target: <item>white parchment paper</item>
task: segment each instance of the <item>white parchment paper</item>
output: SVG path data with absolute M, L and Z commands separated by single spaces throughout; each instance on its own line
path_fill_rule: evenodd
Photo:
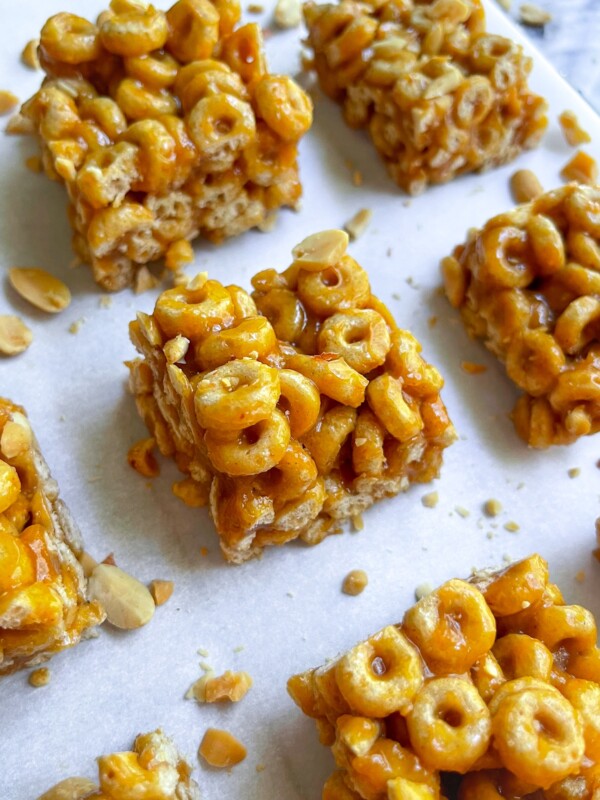
M 399 193 L 375 155 L 365 133 L 346 129 L 338 108 L 323 97 L 317 101 L 315 125 L 300 147 L 304 197 L 301 213 L 284 212 L 270 235 L 251 232 L 218 248 L 197 241 L 195 263 L 187 271 L 209 270 L 210 276 L 249 287 L 249 277 L 261 268 L 288 266 L 292 246 L 314 230 L 341 225 L 362 206 L 373 209 L 372 225 L 350 251 L 370 272 L 374 291 L 423 343 L 425 356 L 440 368 L 447 380 L 444 397 L 461 439 L 448 450 L 441 478 L 431 486 L 419 486 L 366 512 L 364 531 L 332 537 L 314 548 L 294 544 L 268 551 L 262 559 L 235 568 L 224 564 L 206 511 L 189 510 L 170 493 L 177 470 L 163 462 L 161 477 L 149 483 L 126 465 L 125 451 L 146 432 L 126 391 L 124 360 L 133 356 L 126 325 L 137 310 L 151 311 L 157 292 L 136 296 L 128 290 L 113 296 L 110 309 L 100 306 L 102 295 L 86 267 L 73 268 L 64 188 L 26 170 L 23 159 L 35 152 L 33 141 L 0 135 L 0 266 L 43 266 L 69 283 L 74 299 L 69 309 L 54 318 L 34 311 L 16 296 L 4 280 L 0 297 L 0 313 L 21 313 L 36 337 L 26 354 L 0 363 L 0 392 L 26 407 L 47 459 L 84 534 L 88 550 L 100 558 L 113 551 L 119 564 L 143 580 L 174 579 L 176 592 L 145 629 L 125 634 L 104 627 L 99 637 L 51 660 L 52 682 L 42 690 L 29 687 L 26 671 L 0 681 L 0 800 L 31 800 L 61 778 L 76 774 L 95 776 L 95 756 L 129 747 L 136 733 L 162 726 L 198 767 L 197 778 L 207 800 L 316 800 L 333 765 L 329 752 L 318 744 L 313 722 L 302 716 L 285 693 L 288 675 L 318 664 L 404 614 L 418 584 L 468 575 L 472 567 L 498 564 L 539 550 L 547 559 L 567 598 L 600 612 L 600 565 L 593 559 L 594 521 L 599 512 L 599 437 L 545 452 L 529 451 L 517 437 L 507 416 L 517 395 L 501 367 L 478 343 L 469 341 L 458 318 L 439 291 L 439 261 L 474 226 L 512 205 L 507 181 L 515 166 L 461 179 L 411 200 Z M 102 8 L 97 0 L 0 0 L 0 86 L 27 98 L 42 78 L 19 63 L 20 50 L 52 13 L 65 9 L 93 18 Z M 540 150 L 521 156 L 517 166 L 533 168 L 548 189 L 559 184 L 559 170 L 571 155 L 554 121 L 563 108 L 573 108 L 595 139 L 588 151 L 600 158 L 600 120 L 536 53 L 532 85 L 551 100 L 551 127 Z M 218 670 L 245 669 L 254 677 L 254 687 L 240 705 L 201 707 L 182 698 L 189 685 L 200 676 L 201 659 Z M 230 773 L 204 770 L 196 764 L 196 749 L 207 726 L 228 728 L 248 746 L 248 758 Z M 266 42 L 272 69 L 297 74 L 301 31 L 275 32 Z M 363 595 L 353 598 L 340 593 L 341 580 L 352 567 L 367 570 L 370 583 Z M 490 3 L 489 29 L 526 41 Z M 505 512 L 494 522 L 483 517 L 482 504 L 491 497 L 501 500 Z M 467 376 L 459 366 L 464 359 L 487 365 L 486 373 Z M 421 497 L 434 488 L 441 498 L 435 510 L 422 507 Z M 352 185 L 352 169 L 362 172 L 363 186 Z M 503 529 L 510 520 L 520 525 L 517 534 Z M 67 330 L 77 319 L 83 321 L 76 335 Z M 581 475 L 570 479 L 568 469 L 578 467 Z M 470 511 L 466 518 L 456 512 L 457 505 Z M 584 583 L 574 578 L 583 569 Z

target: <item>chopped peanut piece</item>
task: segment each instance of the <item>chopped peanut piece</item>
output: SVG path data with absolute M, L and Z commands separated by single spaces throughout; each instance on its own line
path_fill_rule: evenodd
M 277 26 L 282 29 L 287 29 L 299 27 L 302 20 L 301 0 L 277 0 L 274 15 L 274 19 Z
M 508 522 L 504 524 L 504 529 L 512 533 L 516 533 L 520 530 L 520 526 L 516 522 L 512 521 L 508 521 Z
M 84 551 L 79 555 L 78 559 L 83 571 L 86 578 L 89 578 L 98 563 L 90 554 Z
M 39 668 L 31 672 L 28 678 L 28 682 L 32 687 L 37 688 L 43 687 L 49 684 L 51 675 L 49 668 Z
M 512 0 L 497 0 L 498 4 L 506 11 L 510 11 L 512 4 Z
M 363 208 L 356 213 L 353 217 L 344 224 L 344 228 L 348 233 L 352 241 L 356 240 L 364 234 L 372 218 L 372 211 L 369 209 Z
M 88 583 L 89 596 L 100 603 L 106 613 L 107 620 L 116 627 L 126 630 L 132 630 L 143 626 L 148 623 L 155 613 L 155 603 L 147 587 L 142 583 L 118 567 L 108 563 L 100 563 L 95 567 L 90 576 Z
M 502 505 L 498 500 L 494 499 L 490 499 L 485 502 L 484 507 L 484 511 L 487 516 L 491 517 L 495 517 L 499 515 L 502 511 Z
M 265 7 L 260 4 L 254 3 L 250 3 L 247 7 L 248 12 L 254 14 L 261 14 L 264 12 L 264 8 Z
M 13 356 L 24 352 L 30 345 L 33 340 L 33 333 L 19 317 L 15 315 L 0 315 L 0 353 L 7 356 Z
M 519 21 L 525 25 L 533 27 L 542 27 L 552 21 L 552 14 L 536 5 L 529 3 L 525 3 L 520 6 L 519 11 Z
M 510 182 L 510 186 L 513 198 L 518 203 L 526 203 L 536 198 L 543 193 L 543 188 L 537 176 L 530 170 L 523 169 L 515 172 L 511 177 Z
M 140 294 L 156 287 L 161 282 L 158 278 L 152 274 L 148 268 L 143 264 L 137 271 L 135 278 L 134 290 L 136 294 Z
M 210 766 L 218 768 L 228 768 L 236 765 L 246 758 L 247 751 L 243 744 L 231 734 L 227 731 L 213 728 L 208 728 L 204 735 L 199 748 L 199 754 Z
M 22 268 L 14 267 L 8 270 L 9 282 L 19 295 L 36 307 L 48 313 L 59 313 L 68 307 L 71 301 L 71 293 L 67 286 L 60 280 L 43 269 L 37 268 Z
M 154 438 L 150 437 L 138 441 L 131 446 L 127 454 L 127 459 L 130 466 L 143 476 L 150 478 L 155 477 L 160 473 L 159 465 L 153 453 L 156 446 L 156 442 Z
M 19 99 L 12 93 L 8 91 L 4 90 L 0 90 L 0 115 L 6 114 L 12 111 L 19 103 Z
M 368 584 L 368 574 L 363 570 L 357 569 L 349 572 L 345 577 L 342 584 L 342 592 L 348 595 L 356 596 L 362 593 Z
M 469 361 L 461 361 L 461 367 L 465 373 L 474 375 L 483 373 L 483 372 L 487 371 L 487 367 L 484 365 Z
M 156 606 L 161 606 L 167 602 L 173 594 L 174 586 L 173 581 L 167 580 L 156 579 L 151 581 L 150 586 L 150 590 Z
M 187 353 L 190 344 L 190 340 L 178 334 L 176 337 L 166 342 L 163 349 L 167 362 L 171 364 L 175 364 L 183 359 Z
M 6 133 L 10 135 L 29 135 L 35 133 L 35 126 L 31 120 L 20 113 L 15 113 L 8 121 L 5 130 Z
M 425 582 L 418 585 L 415 589 L 415 597 L 417 601 L 421 600 L 423 597 L 427 597 L 429 595 L 433 592 L 433 587 L 430 582 Z
M 37 49 L 39 44 L 39 39 L 33 39 L 28 41 L 21 54 L 21 61 L 27 66 L 32 69 L 40 69 L 40 64 L 37 53 Z
M 194 262 L 194 253 L 193 248 L 189 241 L 185 239 L 179 239 L 171 244 L 168 248 L 165 255 L 165 265 L 169 270 L 176 271 L 186 264 Z
M 423 506 L 427 508 L 435 508 L 439 501 L 439 493 L 436 491 L 432 491 L 422 496 L 421 501 Z
M 572 468 L 568 469 L 568 474 L 569 478 L 573 479 L 578 477 L 581 473 L 581 469 L 577 467 Z
M 204 686 L 204 701 L 207 703 L 228 702 L 239 702 L 247 693 L 253 684 L 251 676 L 245 672 L 233 672 L 228 670 L 220 676 L 210 676 L 207 680 Z
M 33 172 L 37 174 L 41 173 L 43 171 L 43 167 L 41 159 L 39 156 L 34 155 L 34 156 L 29 157 L 25 160 L 25 164 L 28 169 Z
M 559 121 L 565 139 L 570 146 L 577 146 L 591 142 L 591 137 L 581 126 L 575 113 L 569 110 L 566 110 L 559 115 Z
M 96 792 L 98 788 L 97 784 L 86 778 L 77 777 L 73 777 L 64 780 L 57 784 L 38 798 L 36 800 L 86 800 L 92 792 Z
M 592 185 L 596 184 L 598 177 L 598 165 L 594 158 L 580 149 L 573 157 L 562 169 L 560 173 L 561 177 L 567 181 L 575 181 L 582 184 Z
M 305 239 L 292 250 L 294 261 L 301 268 L 310 271 L 321 271 L 340 262 L 346 251 L 349 239 L 348 234 L 344 231 L 334 229 L 320 232 L 309 236 Z

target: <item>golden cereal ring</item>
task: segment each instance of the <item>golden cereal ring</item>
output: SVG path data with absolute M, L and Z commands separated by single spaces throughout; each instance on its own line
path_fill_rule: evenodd
M 141 763 L 138 754 L 134 752 L 120 752 L 98 758 L 98 767 L 100 786 L 103 794 L 96 794 L 97 800 L 107 800 L 116 796 L 124 800 L 150 800 L 150 798 L 164 798 L 174 794 L 180 779 L 177 769 L 166 761 L 162 761 L 157 758 L 151 769 L 146 769 Z
M 481 589 L 488 605 L 496 617 L 504 617 L 517 613 L 539 601 L 542 597 L 547 586 L 549 574 L 547 562 L 540 556 L 535 554 L 508 567 L 492 578 L 491 582 Z
M 347 231 L 332 229 L 318 232 L 307 237 L 292 249 L 292 253 L 294 260 L 294 264 L 309 272 L 320 271 L 327 267 L 332 267 L 339 263 L 345 255 L 348 246 L 349 238 Z
M 0 514 L 5 511 L 18 499 L 21 489 L 21 483 L 16 469 L 4 461 L 0 460 Z
M 529 260 L 529 236 L 524 230 L 511 226 L 496 227 L 485 230 L 477 240 L 477 258 L 473 272 L 478 280 L 491 286 L 507 288 L 520 288 L 528 286 L 534 278 L 533 268 Z
M 256 23 L 250 23 L 240 27 L 220 42 L 219 58 L 240 76 L 246 85 L 252 85 L 262 77 L 267 71 L 261 27 Z
M 342 356 L 351 367 L 362 374 L 367 373 L 384 363 L 391 345 L 389 330 L 384 320 L 379 313 L 370 309 L 359 309 L 337 313 L 325 320 L 319 332 L 317 340 L 318 349 L 322 352 L 332 352 Z
M 570 255 L 577 263 L 597 271 L 600 270 L 600 247 L 593 237 L 582 231 L 571 228 L 567 233 L 567 244 Z
M 190 112 L 187 121 L 191 137 L 203 157 L 209 158 L 224 149 L 233 151 L 240 150 L 247 146 L 254 137 L 256 132 L 256 124 L 254 114 L 249 103 L 240 100 L 233 96 L 225 95 L 214 95 L 206 97 L 198 102 Z
M 314 484 L 318 477 L 317 467 L 309 452 L 298 442 L 291 439 L 284 454 L 275 467 L 264 476 L 264 486 L 265 494 L 272 496 L 275 502 L 279 506 L 303 496 L 306 491 Z M 279 524 L 275 522 L 274 527 L 278 528 Z
M 356 411 L 352 408 L 341 406 L 335 406 L 324 414 L 313 429 L 304 435 L 302 442 L 309 450 L 321 475 L 328 475 L 335 466 L 342 447 L 354 429 L 356 422 Z
M 206 431 L 205 440 L 208 455 L 216 470 L 234 476 L 247 476 L 263 473 L 275 467 L 284 456 L 290 440 L 290 430 L 285 416 L 276 409 L 272 409 L 268 418 L 264 418 L 243 430 L 226 432 L 221 429 L 212 428 Z M 251 416 L 246 409 L 244 413 L 246 423 Z M 252 403 L 256 405 L 256 400 L 252 398 Z
M 178 0 L 166 13 L 169 31 L 166 47 L 178 61 L 185 63 L 210 58 L 219 38 L 219 14 L 212 3 L 207 0 Z
M 296 371 L 313 381 L 316 385 L 320 393 L 325 395 L 342 404 L 356 408 L 361 405 L 365 397 L 365 390 L 368 385 L 367 379 L 347 364 L 343 358 L 336 356 L 321 355 L 309 356 L 302 354 L 292 354 L 286 358 L 286 367 Z
M 143 121 L 166 115 L 172 115 L 177 113 L 177 102 L 171 93 L 166 89 L 156 89 L 148 88 L 138 80 L 126 77 L 118 83 L 115 93 L 115 100 L 129 119 Z
M 31 585 L 37 579 L 33 555 L 19 537 L 8 530 L 0 528 L 0 595 L 17 588 Z M 7 497 L 3 496 L 0 506 L 5 504 Z M 0 467 L 0 481 L 2 481 L 3 471 Z
M 533 397 L 545 395 L 552 389 L 559 375 L 565 366 L 566 360 L 563 351 L 554 336 L 540 329 L 526 329 L 521 334 L 517 334 L 510 342 L 506 357 L 506 370 L 509 377 L 521 388 Z
M 254 294 L 256 305 L 261 314 L 267 317 L 273 326 L 278 339 L 288 342 L 296 342 L 302 333 L 306 323 L 306 313 L 301 303 L 293 292 L 285 288 L 275 288 L 265 293 L 258 292 Z
M 234 315 L 237 321 L 250 317 L 258 316 L 258 310 L 254 301 L 246 291 L 237 285 L 226 285 L 226 289 L 230 295 L 234 309 Z
M 463 128 L 473 128 L 484 120 L 491 109 L 494 102 L 494 92 L 488 78 L 482 75 L 471 75 L 464 80 L 455 91 L 454 112 L 457 124 Z
M 353 758 L 351 762 L 352 783 L 359 788 L 361 796 L 384 798 L 389 782 L 399 776 L 418 785 L 422 789 L 417 800 L 434 800 L 441 797 L 439 776 L 437 772 L 432 772 L 424 767 L 410 749 L 403 747 L 397 742 L 383 737 L 378 739 L 366 755 Z
M 167 19 L 164 13 L 150 6 L 141 12 L 119 13 L 110 16 L 105 19 L 100 27 L 100 36 L 103 46 L 110 52 L 123 57 L 138 57 L 162 48 L 167 39 L 168 33 Z
M 297 141 L 307 132 L 312 123 L 312 102 L 307 94 L 290 78 L 286 76 L 279 76 L 267 75 L 260 79 L 255 87 L 254 97 L 259 115 L 275 133 L 285 141 Z
M 421 346 L 417 339 L 408 331 L 397 329 L 391 337 L 391 345 L 386 362 L 386 370 L 396 377 L 402 379 L 402 384 L 410 394 L 420 397 L 425 397 L 438 394 L 443 387 L 444 381 L 438 370 L 427 362 L 420 356 Z
M 95 60 L 99 57 L 102 50 L 98 29 L 95 25 L 83 18 L 69 13 L 63 12 L 49 18 L 42 28 L 40 36 L 40 48 L 56 61 L 74 65 Z
M 583 726 L 583 732 L 585 743 L 585 755 L 592 761 L 597 762 L 600 758 L 600 686 L 595 682 L 573 678 L 569 678 L 564 685 L 559 687 L 561 692 L 578 712 Z
M 93 217 L 89 225 L 87 236 L 90 252 L 97 258 L 101 258 L 126 242 L 127 238 L 134 234 L 149 230 L 154 220 L 154 214 L 139 203 L 123 202 L 119 207 L 112 206 L 98 211 Z M 128 247 L 125 253 L 129 256 Z
M 314 382 L 298 372 L 291 369 L 280 369 L 279 373 L 281 394 L 278 403 L 278 408 L 285 414 L 288 419 L 292 436 L 296 439 L 300 438 L 314 427 L 318 420 L 320 409 L 320 394 Z
M 124 132 L 127 127 L 127 122 L 123 112 L 118 105 L 112 98 L 106 97 L 85 97 L 78 103 L 79 113 L 83 119 L 91 119 L 95 121 L 111 140 L 116 140 L 118 136 Z
M 255 361 L 246 359 L 239 359 L 223 365 L 204 376 L 197 384 L 194 395 L 194 404 L 197 421 L 202 427 L 219 429 L 226 435 L 253 425 L 269 417 L 275 410 L 279 395 L 280 386 L 277 370 Z
M 597 643 L 597 628 L 593 614 L 583 607 L 576 605 L 550 605 L 535 609 L 525 627 L 525 632 L 541 641 L 553 652 L 562 647 L 573 648 L 583 652 Z
M 568 662 L 568 672 L 575 677 L 591 681 L 600 684 L 600 648 L 595 646 L 583 652 L 571 651 Z
M 370 300 L 370 286 L 367 272 L 351 257 L 346 255 L 336 264 L 318 272 L 310 272 L 303 270 L 299 271 L 297 293 L 301 301 L 310 312 L 321 317 L 327 317 L 339 311 L 364 308 Z
M 135 56 L 131 56 L 124 59 L 125 72 L 131 77 L 141 82 L 152 89 L 166 89 L 172 86 L 178 76 L 178 63 L 170 54 L 162 51 Z
M 460 580 L 450 580 L 421 600 L 405 613 L 402 627 L 411 640 L 416 644 L 428 665 L 433 671 L 444 674 L 465 672 L 492 647 L 496 634 L 496 625 L 494 617 L 480 591 L 470 584 Z
M 149 119 L 143 119 L 129 126 L 122 136 L 122 140 L 135 144 L 138 148 L 138 168 L 139 174 L 133 185 L 135 190 L 153 193 L 160 193 L 168 188 L 173 178 L 176 159 L 176 142 L 159 120 Z
M 233 359 L 251 358 L 256 359 L 262 359 L 276 348 L 277 342 L 276 336 L 272 326 L 268 320 L 263 317 L 257 316 L 244 319 L 235 327 L 212 333 L 196 345 L 195 352 L 195 357 L 201 369 L 213 369 Z
M 565 266 L 565 251 L 563 239 L 561 233 L 555 224 L 550 218 L 539 214 L 533 216 L 527 223 L 526 229 L 529 235 L 532 248 L 536 261 L 536 274 L 544 276 L 553 275 Z
M 154 316 L 168 339 L 180 334 L 194 342 L 213 332 L 233 323 L 233 305 L 230 295 L 218 281 L 208 280 L 199 286 L 191 288 L 177 286 L 163 292 L 157 300 L 154 311 Z
M 477 690 L 486 703 L 491 699 L 498 689 L 506 680 L 499 663 L 492 653 L 488 652 L 481 657 L 473 666 L 470 672 L 471 678 Z
M 504 764 L 517 778 L 545 789 L 556 782 L 579 769 L 584 753 L 584 742 L 582 726 L 572 705 L 552 686 L 546 684 L 543 688 L 527 688 L 507 694 L 498 705 L 492 719 L 492 728 L 494 745 Z
M 575 299 L 571 302 L 556 321 L 554 335 L 558 344 L 567 353 L 571 355 L 577 354 L 591 341 L 597 338 L 600 319 L 600 299 L 590 296 L 583 296 Z
M 423 420 L 419 412 L 409 405 L 403 392 L 401 381 L 388 374 L 383 374 L 369 382 L 366 392 L 367 400 L 371 408 L 390 434 L 401 442 L 407 441 L 420 433 L 424 426 Z
M 600 190 L 596 187 L 578 185 L 575 189 L 566 199 L 564 204 L 564 208 L 568 222 L 574 227 L 590 235 L 596 240 L 600 239 Z
M 433 770 L 443 770 L 464 773 L 487 751 L 491 736 L 491 716 L 485 703 L 472 683 L 462 678 L 447 677 L 430 679 L 421 688 L 414 699 L 411 711 L 406 716 L 411 745 L 425 766 Z
M 553 668 L 553 655 L 542 642 L 525 634 L 512 633 L 498 638 L 493 646 L 492 651 L 507 679 L 511 680 L 523 677 L 530 677 L 549 682 L 551 672 Z
M 366 474 L 376 476 L 382 474 L 386 465 L 386 458 L 384 448 L 386 432 L 384 428 L 370 409 L 365 407 L 359 413 L 353 435 L 352 464 L 357 475 Z
M 354 647 L 339 660 L 335 669 L 336 681 L 343 696 L 354 713 L 382 719 L 395 711 L 406 712 L 423 681 L 423 673 L 419 653 L 409 640 L 394 626 L 388 626 L 364 642 Z

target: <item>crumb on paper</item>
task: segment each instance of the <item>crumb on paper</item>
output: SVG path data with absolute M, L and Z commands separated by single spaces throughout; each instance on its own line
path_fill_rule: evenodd
M 204 648 L 200 648 L 197 650 L 197 654 L 201 656 L 203 658 L 208 658 L 210 654 L 208 650 Z
M 211 766 L 218 768 L 227 768 L 235 766 L 246 758 L 247 751 L 244 745 L 235 737 L 227 731 L 213 728 L 208 728 L 205 733 L 199 746 L 198 755 L 206 761 Z
M 435 315 L 433 315 L 428 318 L 428 326 L 431 328 L 435 327 L 438 321 L 438 317 Z
M 5 133 L 9 135 L 29 135 L 35 133 L 35 127 L 33 121 L 19 112 L 10 117 L 5 128 Z
M 526 487 L 524 486 L 526 485 L 524 481 L 523 483 L 522 481 L 518 483 L 516 488 L 517 490 L 521 490 Z
M 421 501 L 423 506 L 430 509 L 434 508 L 438 505 L 439 499 L 439 493 L 436 491 L 432 491 L 422 496 Z
M 405 199 L 404 201 L 403 199 L 402 205 L 407 208 L 409 208 L 412 204 L 412 200 L 410 199 Z
M 351 520 L 354 532 L 358 532 L 364 530 L 364 522 L 362 514 L 358 513 L 352 516 Z
M 245 645 L 239 645 L 233 648 L 233 653 L 236 654 L 240 653 L 241 652 L 245 649 Z
M 368 584 L 368 574 L 363 570 L 358 569 L 354 570 L 351 570 L 345 577 L 342 584 L 342 593 L 352 596 L 356 596 L 362 593 Z
M 495 536 L 494 532 L 492 531 L 487 531 L 486 533 L 486 537 L 488 540 L 492 540 Z
M 393 292 L 391 296 L 392 296 L 392 298 L 398 301 L 402 300 L 401 299 L 401 295 L 397 292 Z
M 74 335 L 78 333 L 85 322 L 86 321 L 84 317 L 79 319 L 72 322 L 68 329 L 68 332 Z
M 483 373 L 483 372 L 487 371 L 487 366 L 477 363 L 469 361 L 461 361 L 461 368 L 465 373 L 474 375 Z
M 295 597 L 295 593 L 293 591 L 289 590 L 286 592 L 286 596 L 291 597 L 289 598 L 293 598 Z
M 568 469 L 567 473 L 570 479 L 578 478 L 581 473 L 581 469 L 577 467 L 573 467 L 573 468 Z
M 23 64 L 31 69 L 37 70 L 41 67 L 37 53 L 37 49 L 39 44 L 39 38 L 28 40 L 21 53 L 21 60 Z
M 278 28 L 285 29 L 296 28 L 301 24 L 302 16 L 301 4 L 300 0 L 278 0 L 274 13 L 274 19 Z
M 425 597 L 429 595 L 433 592 L 433 587 L 431 583 L 427 582 L 423 582 L 416 587 L 414 593 L 416 600 L 418 601 Z
M 533 3 L 523 3 L 519 9 L 519 21 L 523 24 L 532 27 L 542 27 L 552 21 L 552 14 Z
M 99 303 L 98 304 L 100 308 L 104 308 L 106 309 L 111 307 L 113 303 L 113 299 L 112 297 L 108 295 L 104 295 L 99 299 Z
M 388 247 L 386 251 L 386 255 L 387 257 L 391 257 L 393 251 L 391 247 Z
M 566 181 L 576 181 L 587 185 L 591 185 L 595 184 L 598 178 L 598 165 L 594 158 L 582 150 L 578 150 L 575 154 L 560 171 L 561 178 Z
M 355 169 L 352 175 L 352 181 L 354 185 L 354 186 L 358 187 L 362 186 L 363 182 L 363 178 L 362 174 L 359 169 Z
M 514 521 L 508 521 L 503 526 L 506 531 L 513 533 L 517 533 L 520 529 L 520 528 L 519 524 Z
M 582 569 L 577 572 L 575 576 L 575 580 L 579 583 L 583 583 L 585 580 L 586 574 L 585 576 L 585 571 Z
M 257 765 L 256 763 L 255 770 L 258 774 L 259 773 L 263 772 L 266 768 L 266 765 L 262 763 L 258 763 Z
M 502 511 L 502 504 L 497 499 L 491 498 L 486 501 L 484 505 L 484 510 L 485 514 L 489 517 L 495 517 L 499 515 Z
M 470 511 L 464 507 L 462 506 L 455 506 L 455 510 L 462 518 L 466 518 L 470 516 Z
M 25 159 L 25 166 L 32 172 L 38 174 L 43 171 L 43 167 L 41 158 L 37 155 L 33 155 Z
M 229 702 L 237 703 L 246 695 L 253 684 L 251 676 L 246 672 L 233 672 L 228 670 L 218 677 L 212 670 L 208 670 L 201 678 L 192 685 L 191 690 L 193 698 L 198 702 L 208 704 Z
M 576 115 L 572 110 L 565 110 L 560 114 L 558 118 L 564 138 L 569 146 L 576 146 L 591 142 L 591 137 L 587 131 L 582 128 Z
M 150 582 L 150 590 L 156 606 L 161 606 L 167 602 L 173 594 L 174 588 L 174 582 L 169 580 L 155 579 Z
M 344 224 L 344 228 L 348 233 L 352 241 L 356 240 L 364 234 L 370 223 L 373 213 L 371 209 L 363 208 L 358 211 Z
M 514 559 L 510 554 L 509 554 L 504 553 L 502 557 L 504 563 L 509 564 L 513 563 Z M 524 601 L 527 602 L 527 607 L 531 604 L 529 603 L 530 602 Z
M 7 114 L 14 110 L 19 103 L 18 97 L 11 92 L 6 90 L 0 90 L 0 115 Z
M 498 4 L 506 11 L 510 11 L 512 3 L 512 0 L 497 0 Z
M 255 14 L 260 14 L 264 12 L 264 6 L 260 4 L 256 3 L 252 3 L 248 4 L 247 9 L 248 13 Z
M 34 670 L 28 675 L 28 681 L 31 686 L 35 688 L 43 687 L 49 684 L 51 675 L 50 669 L 46 667 L 42 667 Z

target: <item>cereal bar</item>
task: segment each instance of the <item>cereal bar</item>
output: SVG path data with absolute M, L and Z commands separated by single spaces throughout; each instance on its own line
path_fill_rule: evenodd
M 373 1 L 345 0 L 319 5 L 308 1 L 303 10 L 309 33 L 308 43 L 314 52 L 314 66 L 324 93 L 341 104 L 346 122 L 352 127 L 367 128 L 376 148 L 396 183 L 409 194 L 418 194 L 430 184 L 443 183 L 460 174 L 493 167 L 512 160 L 522 149 L 537 146 L 547 125 L 545 100 L 529 91 L 527 80 L 532 64 L 519 45 L 504 37 L 487 33 L 481 0 L 381 0 Z
M 64 780 L 40 796 L 37 800 L 130 800 L 134 798 L 155 800 L 201 800 L 197 784 L 191 777 L 192 769 L 180 755 L 171 740 L 160 729 L 150 733 L 137 736 L 132 751 L 120 752 L 98 758 L 98 783 L 84 778 L 75 777 Z
M 387 626 L 334 661 L 289 679 L 289 694 L 306 715 L 315 718 L 322 743 L 331 748 L 338 769 L 326 783 L 322 800 L 437 800 L 447 793 L 448 772 L 459 782 L 458 800 L 514 800 L 525 797 L 537 800 L 591 800 L 600 790 L 600 653 L 594 616 L 581 606 L 565 604 L 558 587 L 548 582 L 548 566 L 540 556 L 534 555 L 499 572 L 476 573 L 469 581 L 450 580 L 407 610 L 401 623 Z
M 532 447 L 543 448 L 556 444 L 569 444 L 581 436 L 598 432 L 600 424 L 600 188 L 570 184 L 489 220 L 481 230 L 471 230 L 465 244 L 456 247 L 452 256 L 443 260 L 442 268 L 447 296 L 453 306 L 459 309 L 469 335 L 483 340 L 488 349 L 504 363 L 508 375 L 524 393 L 518 400 L 512 414 L 517 433 Z
M 367 273 L 346 251 L 349 236 L 343 231 L 327 231 L 312 235 L 294 249 L 292 265 L 282 273 L 268 268 L 253 277 L 253 296 L 235 285 L 225 286 L 201 274 L 190 283 L 167 290 L 159 297 L 152 315 L 140 314 L 130 327 L 131 338 L 142 357 L 130 363 L 130 386 L 140 413 L 163 455 L 173 457 L 186 478 L 174 486 L 174 492 L 190 505 L 209 505 L 226 560 L 238 562 L 259 554 L 263 547 L 298 538 L 314 544 L 377 501 L 407 489 L 412 481 L 429 481 L 438 475 L 444 449 L 456 438 L 439 393 L 444 383 L 438 371 L 421 359 L 419 342 L 407 331 L 399 328 L 382 302 L 372 295 Z
M 200 234 L 215 242 L 269 222 L 280 206 L 296 207 L 301 193 L 297 162 L 297 143 L 312 123 L 312 101 L 290 77 L 268 74 L 261 31 L 255 22 L 237 27 L 240 17 L 240 0 L 178 0 L 165 14 L 142 0 L 114 0 L 94 23 L 67 12 L 49 18 L 41 31 L 39 58 L 47 76 L 39 91 L 23 106 L 22 113 L 33 122 L 42 147 L 44 167 L 49 177 L 65 182 L 70 201 L 69 216 L 74 230 L 73 247 L 80 260 L 91 264 L 95 280 L 105 289 L 116 290 L 135 282 L 142 266 L 166 254 L 169 263 L 169 249 Z
M 82 548 L 81 537 L 64 504 L 59 498 L 58 488 L 43 458 L 23 409 L 8 400 L 0 398 L 0 675 L 42 662 L 55 653 L 74 644 L 94 626 L 102 622 L 104 614 L 98 603 L 86 601 L 86 582 L 77 558 Z

